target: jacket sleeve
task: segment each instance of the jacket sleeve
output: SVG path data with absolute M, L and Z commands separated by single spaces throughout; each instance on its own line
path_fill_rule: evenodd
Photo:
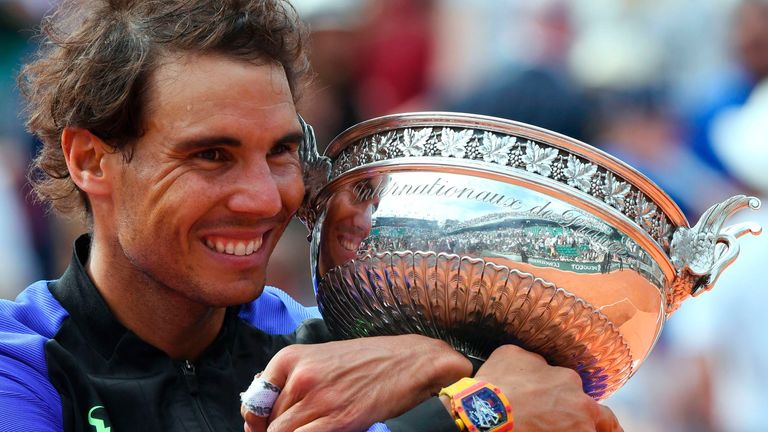
M 7 357 L 0 356 L 0 432 L 32 431 L 59 432 L 63 430 L 60 402 L 54 389 L 45 381 L 38 379 L 37 374 L 28 367 L 14 360 Z
M 384 429 L 378 429 L 382 431 L 401 432 L 457 432 L 458 429 L 452 415 L 448 412 L 443 404 L 438 397 L 431 397 L 417 406 L 398 417 L 384 421 Z

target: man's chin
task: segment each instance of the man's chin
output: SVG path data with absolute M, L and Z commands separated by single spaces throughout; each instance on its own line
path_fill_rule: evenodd
M 214 287 L 214 290 L 207 292 L 205 302 L 214 307 L 226 307 L 239 305 L 251 302 L 260 296 L 264 290 L 264 283 L 258 283 L 251 280 L 246 281 L 238 281 L 208 285 Z

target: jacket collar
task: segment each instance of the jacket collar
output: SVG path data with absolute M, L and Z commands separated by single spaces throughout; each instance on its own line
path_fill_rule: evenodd
M 106 302 L 86 272 L 85 267 L 90 254 L 91 238 L 89 234 L 84 234 L 75 240 L 72 258 L 68 267 L 59 280 L 49 282 L 49 289 L 53 295 L 69 313 L 70 318 L 96 351 L 106 360 L 128 357 L 135 359 L 148 359 L 159 355 L 167 357 L 164 352 L 145 342 L 124 326 L 116 319 Z M 213 344 L 204 354 L 220 354 L 234 343 L 236 323 L 239 307 L 230 307 L 227 312 L 223 327 Z

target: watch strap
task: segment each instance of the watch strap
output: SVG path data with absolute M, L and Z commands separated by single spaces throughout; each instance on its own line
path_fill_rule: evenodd
M 449 386 L 441 389 L 439 396 L 445 395 L 452 399 L 455 396 L 459 393 L 477 384 L 482 382 L 474 379 L 465 377 L 456 382 Z

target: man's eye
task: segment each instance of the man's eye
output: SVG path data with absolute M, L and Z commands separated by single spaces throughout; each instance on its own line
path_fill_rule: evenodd
M 207 149 L 196 153 L 195 156 L 201 159 L 212 161 L 220 161 L 225 160 L 225 155 L 223 151 L 219 149 Z
M 269 156 L 275 156 L 283 154 L 297 152 L 299 144 L 297 143 L 280 143 L 272 147 L 269 152 Z

